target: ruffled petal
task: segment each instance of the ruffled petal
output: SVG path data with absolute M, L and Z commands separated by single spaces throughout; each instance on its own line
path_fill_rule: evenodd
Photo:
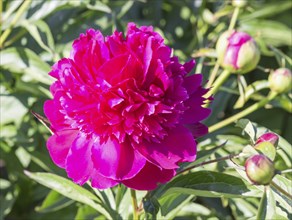
M 195 160 L 196 156 L 196 143 L 193 137 L 191 132 L 186 128 L 180 125 L 172 129 L 168 132 L 168 136 L 164 140 L 159 143 L 149 142 L 145 141 L 143 144 L 135 145 L 136 150 L 137 150 L 151 162 L 165 169 L 173 169 L 178 168 L 178 163 L 181 162 L 191 161 Z
M 206 99 L 202 97 L 208 90 L 203 89 L 199 89 L 191 95 L 189 99 L 185 102 L 185 106 L 188 108 L 183 114 L 181 117 L 180 122 L 183 124 L 189 124 L 198 122 L 205 119 L 210 115 L 211 111 L 211 109 L 201 107 Z
M 72 146 L 69 152 L 66 162 L 66 169 L 68 176 L 68 177 L 72 178 L 75 183 L 82 185 L 89 179 L 93 170 L 93 164 L 91 158 L 91 154 L 92 140 L 87 138 L 85 134 L 81 133 L 79 133 L 79 134 L 72 144 Z
M 158 167 L 151 163 L 147 162 L 141 171 L 135 176 L 131 179 L 122 181 L 122 183 L 128 187 L 138 190 L 151 190 L 155 189 L 158 185 L 160 183 L 165 183 L 172 179 L 174 177 L 176 173 L 174 169 L 162 169 Z
M 44 112 L 46 116 L 50 122 L 52 127 L 52 130 L 62 130 L 68 127 L 70 127 L 64 122 L 66 121 L 63 114 L 62 115 L 58 109 L 60 109 L 60 104 L 56 103 L 56 101 L 54 100 L 46 100 L 44 104 Z
M 64 131 L 59 131 L 57 132 L 48 139 L 47 143 L 47 147 L 49 152 L 52 159 L 55 164 L 62 168 L 65 168 L 66 164 L 66 159 L 70 148 L 78 133 L 78 131 L 74 130 L 62 130 Z
M 113 187 L 118 184 L 118 182 L 109 178 L 107 178 L 101 175 L 94 169 L 91 176 L 91 183 L 92 187 L 93 187 L 97 188 L 101 190 L 106 189 L 112 187 Z
M 96 169 L 102 175 L 109 178 L 116 180 L 123 180 L 131 178 L 137 174 L 144 166 L 146 161 L 145 158 L 133 149 L 128 140 L 120 144 L 116 139 L 113 140 L 109 139 L 106 143 L 100 144 L 96 142 L 92 149 L 92 159 Z

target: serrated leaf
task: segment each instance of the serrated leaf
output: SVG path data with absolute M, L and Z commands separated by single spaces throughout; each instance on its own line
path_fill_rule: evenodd
M 39 172 L 37 173 L 33 173 L 26 171 L 25 172 L 25 173 L 28 177 L 45 186 L 56 191 L 61 194 L 71 199 L 82 203 L 90 206 L 102 214 L 106 217 L 110 219 L 112 218 L 106 210 L 99 204 L 96 202 L 100 202 L 98 198 L 93 194 L 87 190 L 75 184 L 69 180 L 57 175 L 49 173 L 43 173 Z
M 212 197 L 221 197 L 223 196 L 228 198 L 232 198 L 250 196 L 254 196 L 253 192 L 246 184 L 243 180 L 237 177 L 230 175 L 222 173 L 210 171 L 200 171 L 196 172 L 183 175 L 179 176 L 165 186 L 163 190 L 162 197 L 174 193 L 192 194 L 197 196 Z

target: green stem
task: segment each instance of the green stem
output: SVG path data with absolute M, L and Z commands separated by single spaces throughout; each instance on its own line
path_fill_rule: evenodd
M 138 212 L 138 207 L 136 195 L 136 191 L 134 189 L 130 189 L 131 193 L 132 202 L 133 210 L 133 220 L 137 220 L 139 219 Z
M 179 174 L 180 174 L 193 169 L 201 166 L 213 163 L 222 161 L 230 159 L 237 158 L 239 157 L 239 154 L 230 154 L 230 155 L 222 157 L 207 161 L 201 163 L 185 168 L 185 169 L 178 172 L 176 173 Z
M 29 6 L 31 4 L 32 0 L 25 0 L 21 6 L 16 13 L 15 16 L 11 22 L 10 25 L 4 32 L 0 37 L 0 48 L 3 48 L 3 45 L 6 39 L 9 35 L 13 29 L 13 28 L 19 20 L 23 14 Z
M 233 13 L 229 26 L 228 30 L 230 30 L 234 29 L 237 19 L 237 18 L 239 14 L 240 8 L 238 7 L 236 7 Z
M 219 89 L 222 85 L 227 79 L 230 75 L 231 74 L 228 70 L 224 70 L 216 80 L 213 85 L 213 86 L 205 96 L 208 97 L 215 94 Z
M 274 188 L 280 192 L 284 195 L 291 200 L 292 200 L 292 195 L 287 192 L 284 190 L 278 185 L 273 181 L 271 181 L 270 185 Z
M 216 77 L 217 73 L 219 69 L 219 65 L 218 61 L 217 61 L 213 69 L 211 74 L 210 75 L 209 80 L 206 86 L 208 88 L 210 88 L 212 85 Z
M 270 101 L 274 99 L 277 95 L 277 94 L 272 92 L 264 99 L 254 104 L 242 111 L 214 125 L 210 127 L 209 128 L 209 133 L 211 133 L 217 130 L 234 122 L 239 119 L 244 117 L 249 114 L 259 109 L 265 105 Z

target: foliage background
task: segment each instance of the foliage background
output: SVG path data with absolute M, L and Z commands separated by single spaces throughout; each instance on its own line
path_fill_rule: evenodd
M 0 219 L 83 219 L 104 218 L 87 205 L 68 199 L 35 182 L 24 174 L 24 169 L 33 172 L 50 172 L 66 177 L 64 172 L 53 164 L 47 152 L 45 142 L 49 135 L 47 129 L 33 117 L 31 110 L 43 116 L 43 102 L 50 98 L 49 86 L 53 80 L 47 75 L 52 64 L 62 57 L 68 57 L 72 41 L 89 28 L 99 29 L 106 35 L 115 30 L 124 31 L 128 22 L 133 21 L 139 25 L 151 25 L 164 36 L 166 43 L 174 49 L 174 53 L 184 62 L 194 56 L 197 63 L 196 72 L 202 72 L 206 83 L 216 61 L 214 46 L 221 32 L 227 30 L 234 8 L 229 1 L 173 0 L 155 0 L 125 1 L 103 0 L 99 1 L 87 0 L 33 0 L 27 9 L 23 11 L 18 20 L 14 20 L 23 2 L 19 0 L 4 0 L 2 3 L 1 24 L 2 33 L 9 28 L 11 32 L 1 47 L 0 63 L 1 67 L 1 97 L 0 127 L 1 131 L 0 164 Z M 260 46 L 262 55 L 258 68 L 243 77 L 233 75 L 223 86 L 211 106 L 213 114 L 206 122 L 209 126 L 240 111 L 264 96 L 268 90 L 257 93 L 239 109 L 233 108 L 239 97 L 243 95 L 242 88 L 256 81 L 266 80 L 270 69 L 275 69 L 284 66 L 291 69 L 292 41 L 291 31 L 292 23 L 292 0 L 251 0 L 246 8 L 240 12 L 236 27 L 241 30 L 246 31 L 254 37 Z M 175 201 L 163 212 L 170 214 L 168 218 L 183 219 L 246 219 L 255 216 L 258 208 L 259 198 L 232 198 L 221 196 L 210 198 L 199 193 L 199 196 L 187 195 L 160 198 L 161 205 L 168 201 Z M 280 97 L 264 108 L 253 113 L 247 117 L 257 124 L 257 129 L 270 129 L 283 137 L 284 150 L 279 150 L 275 163 L 277 168 L 281 170 L 291 168 L 292 121 L 291 116 L 291 96 L 286 95 Z M 249 138 L 242 131 L 233 124 L 209 135 L 202 139 L 199 148 L 204 155 L 203 160 L 216 158 L 239 152 L 249 143 Z M 233 165 L 229 161 L 201 167 L 197 169 L 228 173 L 239 176 L 234 170 L 227 168 Z M 281 208 L 277 212 L 285 219 L 291 217 L 291 205 L 290 210 Z M 223 148 L 208 150 L 225 142 L 229 141 Z M 174 208 L 184 201 L 188 201 L 179 210 Z M 244 163 L 241 159 L 237 163 Z M 286 178 L 291 179 L 289 173 Z

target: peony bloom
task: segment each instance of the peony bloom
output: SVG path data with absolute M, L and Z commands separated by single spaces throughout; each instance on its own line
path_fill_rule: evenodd
M 91 29 L 74 41 L 70 57 L 62 59 L 55 64 L 49 74 L 57 80 L 50 87 L 53 99 L 45 102 L 44 111 L 51 124 L 51 128 L 54 133 L 47 141 L 47 147 L 54 162 L 60 167 L 65 169 L 68 175 L 76 183 L 83 185 L 89 179 L 93 187 L 104 189 L 121 183 L 131 188 L 142 190 L 151 190 L 156 188 L 158 183 L 164 183 L 170 180 L 176 173 L 179 163 L 193 161 L 196 157 L 196 143 L 195 138 L 207 133 L 207 128 L 199 122 L 204 119 L 210 114 L 210 110 L 201 107 L 205 100 L 202 96 L 208 91 L 201 87 L 202 75 L 198 74 L 186 76 L 194 66 L 193 60 L 184 65 L 180 64 L 177 57 L 171 57 L 171 49 L 163 44 L 163 38 L 150 27 L 144 27 L 137 28 L 134 23 L 129 23 L 126 37 L 117 31 L 111 36 L 104 37 L 101 32 Z
M 216 50 L 219 64 L 225 69 L 226 69 L 233 73 L 245 73 L 249 72 L 254 69 L 257 65 L 260 59 L 260 52 L 255 41 L 251 36 L 244 32 L 238 32 L 234 30 L 230 30 L 223 33 L 219 38 L 216 45 Z

